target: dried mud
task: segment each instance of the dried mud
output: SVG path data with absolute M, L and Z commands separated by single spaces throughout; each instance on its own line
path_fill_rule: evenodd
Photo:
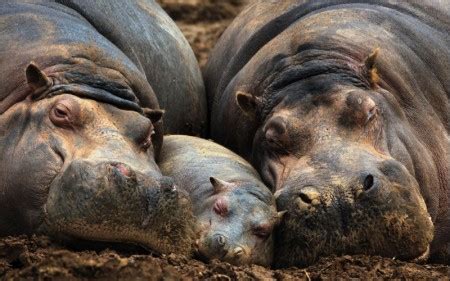
M 317 264 L 303 269 L 295 268 L 272 270 L 257 265 L 237 267 L 224 263 L 213 261 L 207 264 L 196 260 L 177 255 L 157 256 L 146 254 L 134 254 L 120 250 L 78 250 L 68 247 L 64 247 L 54 243 L 46 237 L 30 236 L 4 238 L 0 240 L 0 279 L 5 280 L 31 279 L 38 280 L 86 280 L 91 279 L 106 280 L 197 280 L 312 280 L 361 278 L 362 279 L 386 278 L 405 279 L 449 279 L 450 272 L 449 267 L 441 265 L 418 265 L 380 257 L 354 256 L 346 256 L 321 259 Z

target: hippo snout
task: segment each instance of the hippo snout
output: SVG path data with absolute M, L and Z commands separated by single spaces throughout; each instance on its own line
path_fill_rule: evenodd
M 187 193 L 176 187 L 172 179 L 161 175 L 138 171 L 127 164 L 119 162 L 102 162 L 96 163 L 85 161 L 73 161 L 55 181 L 50 188 L 48 199 L 45 208 L 46 232 L 61 233 L 70 237 L 92 240 L 135 243 L 160 253 L 179 252 L 189 254 L 195 225 L 190 202 Z
M 215 233 L 204 239 L 204 241 L 198 242 L 204 245 L 198 245 L 200 254 L 201 255 L 213 257 L 226 261 L 233 264 L 240 264 L 244 259 L 249 258 L 250 252 L 247 248 L 242 245 L 235 243 L 231 239 L 220 233 Z M 210 251 L 207 253 L 204 251 Z
M 311 264 L 320 256 L 349 253 L 356 254 L 380 255 L 408 260 L 414 259 L 426 252 L 433 237 L 433 226 L 424 201 L 419 191 L 418 183 L 401 164 L 394 160 L 370 158 L 366 154 L 362 166 L 337 166 L 319 173 L 311 169 L 299 174 L 297 180 L 293 180 L 275 193 L 278 210 L 288 211 L 276 234 L 278 245 L 275 245 L 277 262 L 288 262 L 302 256 L 301 265 Z M 347 160 L 341 163 L 352 163 Z M 293 249 L 290 245 L 296 245 Z

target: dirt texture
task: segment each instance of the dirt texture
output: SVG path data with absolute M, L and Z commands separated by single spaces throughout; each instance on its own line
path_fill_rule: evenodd
M 238 267 L 212 260 L 209 264 L 177 255 L 157 256 L 142 253 L 138 254 L 132 254 L 128 251 L 107 249 L 99 250 L 78 250 L 56 244 L 46 237 L 30 236 L 4 238 L 0 240 L 0 280 L 19 280 L 23 279 L 46 280 L 87 280 L 91 279 L 102 280 L 181 280 L 295 280 L 299 279 L 311 280 L 360 278 L 364 279 L 383 278 L 410 279 L 434 279 L 449 280 L 450 267 L 441 265 L 424 265 L 412 264 L 386 258 L 361 256 L 346 256 L 322 259 L 315 265 L 302 269 L 295 268 L 272 270 L 257 265 Z
M 381 257 L 353 256 L 332 257 L 324 258 L 314 265 L 303 269 L 297 268 L 279 269 L 273 270 L 256 265 L 239 267 L 216 261 L 206 263 L 190 258 L 176 255 L 160 256 L 150 254 L 143 250 L 132 247 L 112 250 L 104 247 L 88 247 L 58 244 L 45 237 L 9 237 L 0 239 L 0 280 L 118 280 L 269 280 L 314 280 L 359 278 L 363 280 L 387 278 L 404 279 L 431 279 L 450 280 L 450 267 L 442 265 L 420 265 Z M 201 66 L 205 64 L 210 50 L 224 30 L 245 4 L 245 0 L 159 0 L 163 7 L 174 19 L 191 44 Z
M 166 11 L 175 21 L 191 45 L 198 60 L 201 67 L 204 66 L 207 60 L 209 51 L 211 50 L 219 37 L 234 18 L 250 0 L 157 0 Z

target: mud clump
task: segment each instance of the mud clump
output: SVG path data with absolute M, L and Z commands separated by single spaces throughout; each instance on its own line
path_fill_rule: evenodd
M 298 279 L 317 280 L 336 278 L 359 278 L 364 279 L 373 278 L 424 279 L 449 279 L 450 273 L 450 267 L 442 265 L 420 265 L 379 257 L 357 256 L 348 256 L 323 258 L 317 264 L 303 269 L 295 268 L 271 270 L 257 265 L 239 267 L 216 261 L 207 264 L 184 256 L 174 255 L 155 256 L 147 253 L 134 254 L 128 251 L 107 248 L 94 250 L 79 250 L 57 244 L 45 236 L 19 237 L 8 237 L 0 239 L 0 280 L 35 279 L 35 280 L 58 279 L 70 280 L 79 279 L 115 280 L 119 279 L 148 280 L 177 280 L 181 279 L 194 280 L 294 280 Z

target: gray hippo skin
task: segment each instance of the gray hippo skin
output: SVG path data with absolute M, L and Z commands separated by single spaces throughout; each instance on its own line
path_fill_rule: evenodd
M 170 178 L 163 177 L 154 160 L 161 147 L 163 130 L 157 98 L 145 75 L 127 55 L 93 26 L 96 21 L 89 21 L 75 10 L 53 1 L 1 1 L 0 6 L 1 36 L 0 49 L 0 235 L 27 234 L 38 232 L 69 238 L 136 243 L 160 253 L 177 252 L 187 254 L 191 252 L 193 228 L 193 218 L 188 195 L 176 187 Z M 143 17 L 134 17 L 135 24 L 146 25 L 151 13 L 160 14 L 160 9 L 151 1 L 127 1 L 121 8 L 109 11 L 107 16 L 119 19 L 125 15 L 141 14 Z M 91 13 L 107 12 L 101 1 L 92 1 L 100 6 L 91 7 Z M 125 32 L 122 39 L 127 44 L 133 45 L 134 36 L 127 39 Z M 158 69 L 157 61 L 152 67 Z
M 189 44 L 177 26 L 154 0 L 134 0 L 130 1 L 116 0 L 97 0 L 93 1 L 79 0 L 56 0 L 56 1 L 76 11 L 94 26 L 96 30 L 121 50 L 137 67 L 144 74 L 157 97 L 160 107 L 165 110 L 164 119 L 164 130 L 166 134 L 185 134 L 201 136 L 205 134 L 207 127 L 207 115 L 206 98 L 202 76 L 195 56 Z
M 303 265 L 312 263 L 320 256 L 336 254 L 369 254 L 411 260 L 425 260 L 429 254 L 433 261 L 448 261 L 450 232 L 449 199 L 450 41 L 450 6 L 444 1 L 286 1 L 257 1 L 241 13 L 224 33 L 211 55 L 205 70 L 205 83 L 211 110 L 211 138 L 230 148 L 253 163 L 267 185 L 275 191 L 278 210 L 288 211 L 276 234 L 275 260 L 276 266 Z
M 174 178 L 177 183 L 189 192 L 193 206 L 193 212 L 197 219 L 198 234 L 196 243 L 197 253 L 203 259 L 218 259 L 239 265 L 254 263 L 267 266 L 271 264 L 273 255 L 273 237 L 272 232 L 281 215 L 276 212 L 275 200 L 269 189 L 262 183 L 257 173 L 248 162 L 229 150 L 211 141 L 188 136 L 174 135 L 165 137 L 161 158 L 160 167 L 163 174 Z

